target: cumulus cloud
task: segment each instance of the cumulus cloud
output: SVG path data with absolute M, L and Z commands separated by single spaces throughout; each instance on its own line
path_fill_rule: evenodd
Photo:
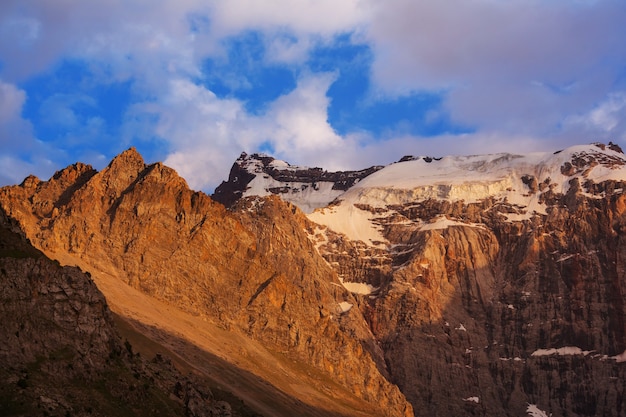
M 621 123 L 622 130 L 624 125 L 623 121 L 626 120 L 626 94 L 623 92 L 618 92 L 610 95 L 609 98 L 591 111 L 588 118 L 588 122 L 607 132 L 614 132 Z M 621 134 L 626 133 L 622 131 Z
M 276 153 L 281 156 L 292 155 L 299 160 L 304 161 L 313 153 L 331 150 L 336 150 L 341 146 L 342 138 L 334 132 L 327 120 L 327 112 L 329 101 L 326 93 L 334 78 L 333 74 L 319 74 L 304 77 L 299 81 L 296 89 L 273 102 L 269 110 L 261 122 L 266 140 L 271 143 Z
M 170 140 L 174 147 L 165 162 L 185 177 L 193 188 L 211 189 L 225 179 L 231 164 L 242 150 L 253 152 L 264 147 L 272 149 L 275 155 L 302 164 L 324 161 L 332 166 L 337 164 L 336 153 L 345 145 L 343 139 L 333 131 L 327 120 L 327 109 L 329 101 L 325 93 L 334 78 L 332 74 L 309 74 L 301 78 L 294 90 L 278 98 L 263 114 L 253 115 L 246 112 L 243 103 L 234 99 L 220 99 L 211 91 L 186 80 L 178 80 L 170 83 L 170 94 L 158 103 L 146 103 L 135 107 L 134 114 L 152 114 L 156 116 L 154 130 L 161 137 Z
M 0 144 L 1 146 L 0 155 L 4 155 L 10 153 L 15 153 L 19 151 L 32 151 L 35 145 L 32 132 L 32 125 L 28 121 L 23 119 L 21 115 L 23 106 L 26 100 L 26 93 L 15 85 L 0 80 Z
M 588 111 L 583 113 L 570 116 L 564 121 L 565 131 L 572 134 L 576 132 L 580 135 L 584 135 L 600 141 L 626 142 L 626 91 L 617 91 L 611 93 L 602 101 Z
M 26 95 L 24 91 L 11 84 L 0 81 L 0 124 L 6 124 L 19 117 L 26 97 Z
M 29 174 L 33 174 L 46 177 L 53 173 L 54 169 L 47 156 L 51 153 L 47 146 L 34 138 L 30 122 L 22 118 L 21 114 L 26 98 L 26 93 L 15 85 L 0 80 L 0 165 L 2 169 L 0 173 L 0 185 L 14 184 L 19 182 Z M 23 158 L 26 153 L 27 159 Z
M 425 1 L 394 0 L 384 3 L 373 2 L 376 18 L 372 19 L 368 35 L 378 56 L 373 69 L 377 82 L 385 89 L 443 89 L 466 86 L 476 81 L 523 80 L 539 79 L 558 84 L 564 80 L 570 82 L 598 64 L 598 58 L 612 56 L 618 59 L 624 59 L 623 48 L 619 48 L 624 31 L 621 24 L 626 14 L 626 9 L 617 1 L 598 1 L 589 6 L 570 1 L 513 0 L 505 2 L 479 0 Z
M 347 0 L 339 2 L 332 0 L 306 0 L 295 2 L 288 0 L 274 0 L 262 2 L 251 0 L 233 0 L 228 2 L 220 1 L 210 2 L 214 25 L 213 32 L 222 37 L 245 30 L 256 29 L 272 32 L 287 29 L 297 35 L 331 36 L 337 33 L 352 30 L 364 24 L 368 15 L 369 11 L 363 7 L 360 0 Z
M 625 35 L 626 8 L 622 2 L 608 0 L 589 3 L 566 1 L 515 0 L 505 2 L 478 0 L 426 1 L 393 0 L 385 3 L 371 2 L 377 18 L 372 19 L 367 37 L 373 46 L 376 58 L 372 70 L 377 87 L 388 94 L 404 94 L 408 91 L 445 91 L 449 111 L 454 120 L 475 126 L 479 129 L 497 129 L 513 132 L 522 130 L 548 136 L 563 118 L 602 99 L 612 87 L 611 83 L 617 79 L 626 59 L 626 51 L 620 45 Z

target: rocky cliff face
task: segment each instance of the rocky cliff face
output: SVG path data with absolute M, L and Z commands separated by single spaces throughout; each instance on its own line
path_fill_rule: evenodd
M 385 354 L 392 378 L 413 404 L 416 415 L 523 415 L 534 411 L 556 416 L 623 415 L 626 411 L 622 400 L 626 373 L 625 295 L 626 283 L 624 194 L 626 158 L 619 152 L 612 152 L 603 147 L 585 147 L 549 157 L 550 162 L 532 166 L 523 163 L 523 172 L 507 164 L 507 174 L 481 178 L 481 183 L 463 182 L 453 177 L 434 196 L 426 186 L 400 190 L 389 188 L 382 195 L 380 179 L 373 187 L 360 189 L 356 198 L 346 195 L 340 205 L 311 215 L 314 220 L 327 223 L 327 229 L 316 228 L 320 251 L 352 289 L 359 282 L 371 290 L 360 296 L 359 304 Z M 333 227 L 358 236 L 357 232 L 332 219 L 349 207 L 365 217 L 360 229 L 374 228 L 379 240 L 358 243 L 330 231 Z M 484 161 L 472 161 L 466 176 L 474 175 L 473 169 L 485 166 Z M 456 200 L 448 195 L 469 189 L 465 200 Z M 502 167 L 493 163 L 490 168 L 497 172 Z M 426 199 L 411 197 L 427 193 Z
M 626 160 L 618 146 L 595 144 L 543 155 L 520 156 L 507 154 L 451 158 L 405 157 L 398 163 L 371 174 L 336 197 L 335 203 L 309 214 L 308 233 L 317 248 L 353 294 L 383 352 L 391 378 L 413 404 L 415 415 L 523 415 L 543 412 L 547 415 L 621 415 L 626 413 L 622 400 L 626 361 L 624 227 Z
M 60 172 L 47 182 L 28 177 L 21 185 L 0 190 L 0 205 L 19 222 L 32 242 L 57 259 L 115 279 L 246 340 L 270 347 L 284 370 L 297 363 L 306 384 L 279 386 L 287 394 L 317 408 L 306 415 L 492 415 L 617 416 L 626 414 L 623 382 L 626 375 L 626 193 L 626 158 L 615 144 L 573 147 L 553 154 L 513 155 L 506 154 L 445 158 L 407 157 L 395 164 L 356 175 L 355 180 L 337 189 L 322 170 L 304 171 L 269 157 L 242 155 L 233 168 L 229 182 L 236 190 L 216 192 L 231 206 L 228 210 L 202 193 L 191 192 L 174 171 L 160 164 L 146 165 L 133 149 L 119 156 L 101 173 L 79 163 Z M 302 205 L 307 215 L 280 198 Z M 287 193 L 278 191 L 289 183 Z
M 160 164 L 146 165 L 136 150 L 132 149 L 117 157 L 101 173 L 81 164 L 70 166 L 46 182 L 30 177 L 19 186 L 3 188 L 0 193 L 0 205 L 21 225 L 32 242 L 50 256 L 101 276 L 112 277 L 152 297 L 232 332 L 261 342 L 284 360 L 303 364 L 302 378 L 308 385 L 307 390 L 285 386 L 286 393 L 300 399 L 321 410 L 312 415 L 412 415 L 411 407 L 395 385 L 389 382 L 383 355 L 359 309 L 348 307 L 357 304 L 352 295 L 340 285 L 335 273 L 316 252 L 302 225 L 306 220 L 296 207 L 286 204 L 276 197 L 249 201 L 236 212 L 230 212 L 203 194 L 189 190 L 185 182 L 172 170 Z
M 224 416 L 243 415 L 232 411 L 230 404 L 215 400 L 210 390 L 202 382 L 180 375 L 163 356 L 158 356 L 152 361 L 147 361 L 135 355 L 129 342 L 122 343 L 103 295 L 87 275 L 75 267 L 62 267 L 31 246 L 19 232 L 19 225 L 10 219 L 0 210 L 0 354 L 0 414 L 4 416 L 46 415 L 51 416 L 75 415 L 80 416 L 164 415 L 169 416 Z

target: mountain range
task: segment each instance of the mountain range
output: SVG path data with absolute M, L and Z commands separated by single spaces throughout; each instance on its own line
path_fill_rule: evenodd
M 211 196 L 191 190 L 176 172 L 160 163 L 149 164 L 132 148 L 114 158 L 102 172 L 80 162 L 65 168 L 46 181 L 30 176 L 19 185 L 0 188 L 0 207 L 10 238 L 3 237 L 2 261 L 29 258 L 15 253 L 36 253 L 51 269 L 72 267 L 86 290 L 69 289 L 47 277 L 56 275 L 28 260 L 17 273 L 2 268 L 3 317 L 8 335 L 0 349 L 7 373 L 0 406 L 18 416 L 26 403 L 36 403 L 50 414 L 86 415 L 86 393 L 68 395 L 44 382 L 57 369 L 68 380 L 84 379 L 105 387 L 111 359 L 122 371 L 167 365 L 165 370 L 133 371 L 160 389 L 171 402 L 172 410 L 189 415 L 339 416 L 618 416 L 626 414 L 624 381 L 626 376 L 626 193 L 626 157 L 616 144 L 579 145 L 551 153 L 432 157 L 407 155 L 395 163 L 356 171 L 335 172 L 297 166 L 260 154 L 242 154 L 234 163 L 228 178 Z M 106 322 L 106 331 L 94 331 L 81 328 L 83 314 L 87 322 Z M 52 295 L 49 310 L 35 308 L 43 293 Z M 51 315 L 67 330 L 52 332 L 46 318 Z M 35 283 L 41 287 L 15 294 L 11 289 Z M 199 393 L 191 403 L 177 386 Z M 111 405 L 124 397 L 107 391 Z M 97 371 L 85 371 L 82 363 L 94 363 Z M 30 307 L 42 318 L 28 321 Z M 32 249 L 14 249 L 15 241 Z M 113 414 L 92 408 L 90 413 Z M 63 368 L 54 364 L 64 356 Z

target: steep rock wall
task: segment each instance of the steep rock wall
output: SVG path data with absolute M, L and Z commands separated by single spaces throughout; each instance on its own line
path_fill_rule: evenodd
M 432 200 L 392 208 L 399 214 L 378 219 L 392 250 L 375 257 L 371 254 L 377 250 L 328 233 L 328 242 L 320 245 L 320 250 L 345 280 L 369 283 L 378 288 L 372 295 L 360 297 L 360 306 L 384 352 L 391 376 L 414 406 L 416 415 L 523 415 L 531 403 L 554 415 L 619 415 L 626 412 L 621 398 L 626 367 L 620 358 L 626 348 L 624 298 L 625 282 L 624 196 L 610 190 L 620 190 L 624 184 L 607 182 L 602 186 L 594 185 L 594 195 L 589 195 L 589 187 L 572 187 L 566 195 L 552 193 L 545 196 L 549 205 L 546 215 L 537 215 L 521 222 L 508 221 L 505 215 L 516 210 L 513 206 L 490 200 L 469 204 Z M 441 228 L 415 227 L 408 220 L 427 222 L 444 216 L 455 223 Z M 385 210 L 369 208 L 375 214 Z

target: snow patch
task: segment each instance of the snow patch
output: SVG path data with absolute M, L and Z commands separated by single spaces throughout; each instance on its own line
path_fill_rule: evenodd
M 477 404 L 481 403 L 480 402 L 480 398 L 476 396 L 471 397 L 465 398 L 462 400 L 468 402 L 473 402 Z
M 483 227 L 482 225 L 471 223 L 465 223 L 447 218 L 446 216 L 441 216 L 432 221 L 423 224 L 420 228 L 420 230 L 437 230 L 446 229 L 452 226 L 462 226 L 479 227 Z
M 532 353 L 531 356 L 542 356 L 557 355 L 561 356 L 572 355 L 581 355 L 585 356 L 592 352 L 590 351 L 584 351 L 578 347 L 562 347 L 557 349 L 553 348 L 549 349 L 539 349 Z
M 616 360 L 617 363 L 621 363 L 626 362 L 626 349 L 624 352 L 618 355 L 612 357 L 610 358 Z
M 353 306 L 353 304 L 344 301 L 339 303 L 339 307 L 342 313 L 345 313 L 349 311 Z
M 378 227 L 372 223 L 374 216 L 371 212 L 360 209 L 351 204 L 343 204 L 316 210 L 308 215 L 309 219 L 314 222 L 328 227 L 335 232 L 343 234 L 352 240 L 357 241 L 361 241 L 370 246 L 382 247 L 386 247 L 387 240 L 382 235 Z
M 370 295 L 378 289 L 371 285 L 366 283 L 350 282 L 346 282 L 342 281 L 343 286 L 350 292 L 355 294 L 364 295 Z
M 290 164 L 284 161 L 276 159 L 273 160 L 273 161 L 269 163 L 269 166 L 280 169 L 280 168 L 287 169 L 291 168 Z
M 528 404 L 527 411 L 526 409 L 527 414 L 531 416 L 532 417 L 550 417 L 551 415 L 540 409 L 535 405 L 533 404 Z
M 523 359 L 519 357 L 510 358 L 504 357 L 500 357 L 499 360 L 504 361 L 510 361 L 512 360 L 516 362 L 523 362 Z
M 557 260 L 556 262 L 559 263 L 563 262 L 572 258 L 576 255 L 573 254 L 565 254 L 561 256 Z
M 258 174 L 249 182 L 248 187 L 242 197 L 251 196 L 268 196 L 274 194 L 271 190 L 275 189 L 288 190 L 285 192 L 280 192 L 280 198 L 297 206 L 305 213 L 311 213 L 317 208 L 325 207 L 343 193 L 339 190 L 333 190 L 334 183 L 326 181 L 314 183 L 288 182 L 280 182 L 267 175 Z
M 460 322 L 459 327 L 455 328 L 455 330 L 463 331 L 467 331 L 467 330 L 463 324 L 461 323 Z

